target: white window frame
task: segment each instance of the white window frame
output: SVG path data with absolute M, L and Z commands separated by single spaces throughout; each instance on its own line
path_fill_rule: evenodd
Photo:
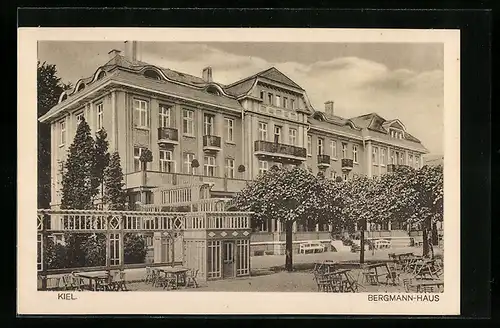
M 160 105 L 159 108 L 159 127 L 162 128 L 167 128 L 171 127 L 171 112 L 172 107 L 170 106 L 164 105 Z
M 312 156 L 312 137 L 311 135 L 307 135 L 307 154 L 308 156 Z
M 271 93 L 267 93 L 267 98 L 268 104 L 272 106 L 273 104 L 274 99 L 274 95 Z
M 348 173 L 343 173 L 343 181 L 348 181 L 349 176 Z
M 353 145 L 353 153 L 352 151 L 353 159 L 353 163 L 359 163 L 358 160 L 358 147 L 357 145 Z
M 268 124 L 263 122 L 259 122 L 259 140 L 266 141 L 268 140 Z
M 275 106 L 277 107 L 281 107 L 281 97 L 280 95 L 276 95 L 275 98 Z
M 289 144 L 292 145 L 296 145 L 297 141 L 297 129 L 293 128 L 289 128 Z
M 379 165 L 379 160 L 378 149 L 380 148 L 376 147 L 373 147 L 372 152 L 372 157 L 373 165 Z
M 265 92 L 264 91 L 260 91 L 260 99 L 264 100 L 265 96 Z
M 259 161 L 259 174 L 263 174 L 269 170 L 269 165 L 268 161 L 260 160 Z
M 194 159 L 195 158 L 193 153 L 184 153 L 183 157 L 184 159 L 184 164 L 185 172 L 189 174 L 194 174 L 195 168 L 192 167 L 192 162 Z
M 81 112 L 75 115 L 75 117 L 77 125 L 78 126 L 82 120 L 83 119 L 85 118 L 85 114 L 84 111 Z
M 204 135 L 212 136 L 215 135 L 215 127 L 214 129 L 215 121 L 215 117 L 213 114 L 205 113 L 204 113 L 203 117 Z
M 59 144 L 60 146 L 64 146 L 66 142 L 67 135 L 66 132 L 67 132 L 66 127 L 66 119 L 63 119 L 63 120 L 59 122 L 59 131 L 60 129 Z
M 142 128 L 149 128 L 149 109 L 148 102 L 144 100 L 140 99 L 134 99 L 134 110 L 138 113 L 137 118 L 137 127 Z
M 333 159 L 337 159 L 337 141 L 335 140 L 331 140 L 330 143 L 331 158 Z
M 317 155 L 323 155 L 324 153 L 324 139 L 322 138 L 318 138 L 317 141 Z
M 159 158 L 160 170 L 161 172 L 176 173 L 176 162 L 173 157 L 173 151 L 169 150 L 160 150 L 159 153 Z M 170 167 L 170 171 L 166 169 Z
M 290 109 L 293 109 L 291 110 L 295 109 L 295 99 L 291 98 L 290 101 Z
M 96 122 L 97 126 L 96 127 L 97 131 L 101 130 L 103 127 L 103 103 L 101 102 L 96 105 Z
M 330 178 L 333 180 L 335 180 L 337 176 L 337 172 L 335 171 L 331 171 L 330 174 Z
M 347 157 L 347 150 L 348 144 L 344 142 L 342 142 L 342 159 L 348 158 Z
M 414 158 L 413 154 L 409 153 L 408 156 L 408 164 L 410 167 L 414 167 L 414 163 L 413 156 Z
M 421 165 L 420 155 L 415 155 L 415 167 L 416 169 L 420 169 L 421 168 L 420 164 Z
M 283 108 L 286 108 L 284 109 L 288 108 L 288 99 L 287 97 L 283 97 Z
M 235 177 L 235 162 L 233 158 L 226 158 L 225 161 L 225 165 L 226 177 L 231 179 Z
M 234 142 L 234 120 L 229 118 L 225 118 L 226 136 L 226 142 L 230 142 L 230 143 Z
M 192 110 L 187 109 L 183 109 L 183 135 L 192 136 L 194 136 L 194 111 Z
M 278 125 L 276 125 L 274 126 L 273 143 L 276 139 L 276 135 L 278 138 L 278 143 L 282 143 L 282 127 Z
M 141 171 L 141 164 L 140 159 L 142 152 L 144 148 L 142 147 L 140 147 L 134 146 L 133 154 L 134 160 L 134 172 Z M 136 155 L 135 150 L 136 149 L 138 149 L 139 150 L 138 155 Z M 137 168 L 138 166 L 138 170 L 136 170 L 136 166 Z M 137 162 L 137 166 L 136 165 Z
M 204 156 L 204 175 L 208 177 L 215 177 L 216 175 L 216 167 L 217 169 L 216 161 L 216 157 L 214 156 Z

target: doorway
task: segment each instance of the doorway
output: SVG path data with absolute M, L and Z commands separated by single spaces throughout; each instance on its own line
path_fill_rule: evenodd
M 224 241 L 223 244 L 223 278 L 228 278 L 233 277 L 235 276 L 234 267 L 235 264 L 234 259 L 235 258 L 234 253 L 235 249 L 233 241 Z

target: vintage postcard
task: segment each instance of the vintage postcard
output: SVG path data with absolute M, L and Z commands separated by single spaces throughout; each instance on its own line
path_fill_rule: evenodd
M 459 37 L 457 30 L 280 29 L 20 28 L 18 55 L 19 142 L 18 275 L 18 314 L 356 314 L 451 315 L 460 313 Z

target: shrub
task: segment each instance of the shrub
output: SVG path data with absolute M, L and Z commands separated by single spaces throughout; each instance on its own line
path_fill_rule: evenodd
M 147 250 L 146 242 L 143 236 L 136 234 L 125 234 L 124 239 L 124 264 L 140 263 L 144 263 L 146 258 Z
M 260 256 L 264 255 L 264 251 L 262 250 L 257 250 L 254 252 L 254 256 Z

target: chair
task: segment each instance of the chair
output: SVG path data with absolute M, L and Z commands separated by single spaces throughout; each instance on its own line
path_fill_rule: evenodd
M 155 287 L 157 286 L 157 282 L 160 275 L 160 271 L 157 269 L 152 268 L 151 271 L 151 282 L 153 287 Z
M 407 293 L 411 292 L 411 288 L 413 280 L 410 278 L 406 278 L 408 279 L 403 279 L 403 284 L 404 288 Z
M 125 272 L 124 270 L 120 270 L 115 273 L 114 278 L 112 283 L 115 291 L 127 291 L 125 276 Z
M 377 282 L 376 276 L 374 272 L 365 271 L 364 273 L 363 271 L 363 275 L 365 279 L 365 281 L 371 285 L 375 285 L 379 284 Z
M 176 278 L 171 273 L 165 272 L 159 272 L 159 273 L 156 279 L 156 286 L 163 287 L 163 289 L 174 289 L 176 284 Z
M 388 272 L 386 276 L 386 283 L 389 284 L 389 280 L 392 280 L 393 285 L 397 285 L 399 282 L 400 277 L 400 273 L 398 273 L 395 267 L 396 266 L 392 266 L 388 265 L 387 268 L 388 268 Z
M 199 271 L 199 269 L 190 269 L 192 270 L 188 271 L 186 278 L 186 287 L 188 287 L 192 284 L 195 288 L 198 288 L 199 287 L 198 283 L 196 279 Z
M 112 275 L 111 273 L 107 273 L 106 278 L 102 279 L 96 279 L 96 289 L 102 291 L 109 291 L 114 290 L 114 284 L 112 280 Z
M 76 272 L 72 272 L 71 275 L 72 286 L 73 290 L 81 291 L 83 290 L 85 285 L 82 278 L 77 275 Z
M 432 293 L 436 292 L 434 290 L 434 286 L 423 286 L 420 291 L 423 293 Z
M 147 283 L 145 284 L 152 283 L 153 279 L 153 275 L 152 272 L 151 267 L 146 267 L 145 270 L 146 268 L 146 273 L 144 278 L 144 282 Z
M 72 275 L 68 274 L 66 274 L 62 276 L 63 287 L 62 285 L 63 290 L 73 290 L 74 288 L 72 279 Z

